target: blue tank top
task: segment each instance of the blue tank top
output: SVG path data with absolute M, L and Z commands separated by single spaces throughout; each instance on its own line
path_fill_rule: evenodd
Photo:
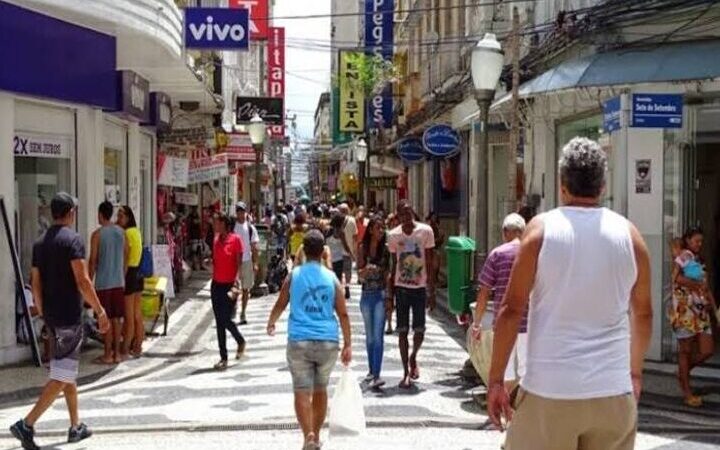
M 335 287 L 336 279 L 334 273 L 316 261 L 310 261 L 292 270 L 290 286 L 290 313 L 288 325 L 288 338 L 291 342 L 311 340 L 338 342 L 338 324 L 335 314 Z
M 97 268 L 95 276 L 95 289 L 102 290 L 120 288 L 124 288 L 124 230 L 120 227 L 116 225 L 108 225 L 100 228 L 99 232 L 98 255 Z

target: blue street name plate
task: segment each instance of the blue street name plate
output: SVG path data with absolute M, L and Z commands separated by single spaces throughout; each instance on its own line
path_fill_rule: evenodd
M 632 94 L 632 117 L 631 126 L 643 128 L 682 128 L 683 104 L 683 99 L 682 95 L 672 94 Z
M 610 133 L 619 129 L 620 129 L 621 102 L 620 97 L 614 97 L 603 103 L 603 128 L 605 132 Z

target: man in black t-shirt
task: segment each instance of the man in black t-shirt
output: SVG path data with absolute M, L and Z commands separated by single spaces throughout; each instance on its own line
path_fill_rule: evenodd
M 85 424 L 79 421 L 78 413 L 76 381 L 79 367 L 79 354 L 83 338 L 82 325 L 83 298 L 89 303 L 97 316 L 100 332 L 104 334 L 109 328 L 108 318 L 97 297 L 85 261 L 85 248 L 80 237 L 71 227 L 74 223 L 77 201 L 67 193 L 60 192 L 51 200 L 51 210 L 54 223 L 33 246 L 31 281 L 34 302 L 50 331 L 52 350 L 49 378 L 38 401 L 27 416 L 10 427 L 11 434 L 20 440 L 24 449 L 39 449 L 34 440 L 34 425 L 41 415 L 49 408 L 60 393 L 64 393 L 70 416 L 71 425 L 68 435 L 68 442 L 78 442 L 91 436 L 91 432 Z

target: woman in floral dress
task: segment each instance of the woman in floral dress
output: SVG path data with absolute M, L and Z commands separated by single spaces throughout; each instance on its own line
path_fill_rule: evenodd
M 715 309 L 712 296 L 709 291 L 707 281 L 707 273 L 700 282 L 696 277 L 691 277 L 683 271 L 690 264 L 700 262 L 700 254 L 703 242 L 703 234 L 699 228 L 691 228 L 682 236 L 682 249 L 675 250 L 672 278 L 673 282 L 673 289 L 672 308 L 670 312 L 670 319 L 671 325 L 678 341 L 678 380 L 684 396 L 685 404 L 692 407 L 698 407 L 702 405 L 702 399 L 692 393 L 690 385 L 690 371 L 710 358 L 714 351 L 714 342 L 712 332 L 711 317 Z

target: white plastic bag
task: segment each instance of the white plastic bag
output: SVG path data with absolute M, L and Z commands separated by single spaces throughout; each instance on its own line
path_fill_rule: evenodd
M 362 392 L 354 374 L 348 367 L 345 367 L 337 384 L 334 393 L 331 404 L 329 418 L 329 427 L 331 436 L 355 436 L 363 434 L 366 429 L 366 423 L 363 403 Z
M 482 330 L 481 338 L 479 341 L 472 336 L 472 329 L 468 328 L 466 338 L 467 347 L 471 361 L 475 369 L 487 387 L 490 367 L 492 360 L 492 354 L 494 335 L 493 330 Z

